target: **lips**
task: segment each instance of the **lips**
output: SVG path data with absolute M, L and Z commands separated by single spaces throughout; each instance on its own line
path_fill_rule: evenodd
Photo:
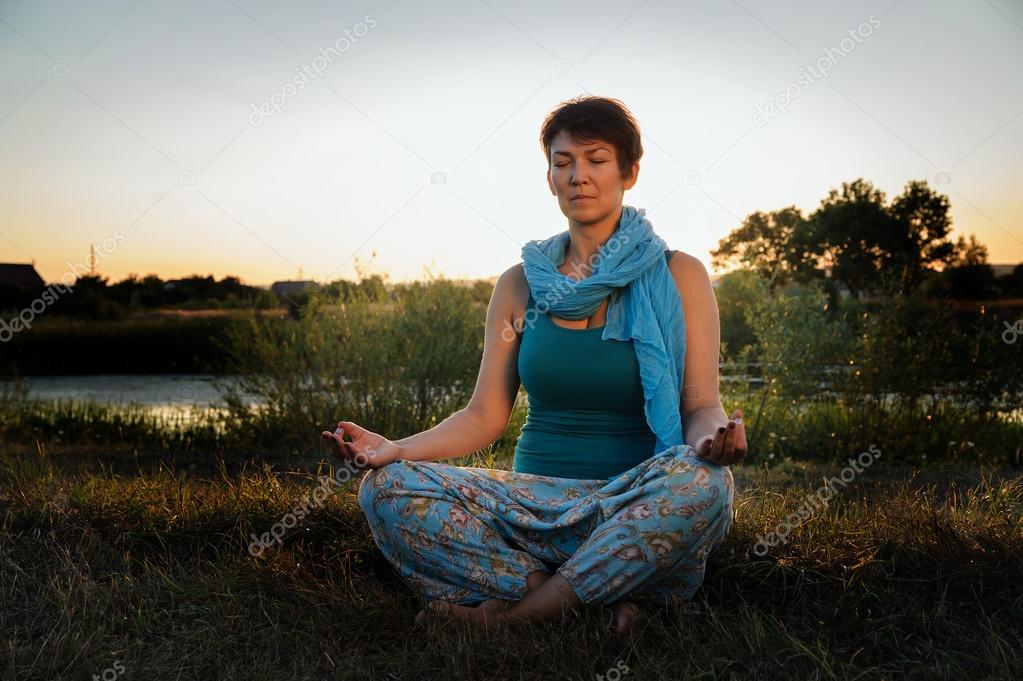
M 592 199 L 594 197 L 584 196 L 576 196 L 571 199 L 571 201 L 586 200 Z

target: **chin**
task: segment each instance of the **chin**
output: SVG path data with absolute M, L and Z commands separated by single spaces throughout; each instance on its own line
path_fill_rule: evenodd
M 593 200 L 589 201 L 586 201 L 579 205 L 577 205 L 570 201 L 568 205 L 568 211 L 574 214 L 596 212 L 599 207 Z

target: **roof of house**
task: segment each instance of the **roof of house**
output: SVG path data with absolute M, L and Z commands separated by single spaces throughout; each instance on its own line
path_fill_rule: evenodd
M 278 294 L 296 294 L 301 293 L 309 289 L 318 290 L 321 288 L 317 282 L 309 280 L 303 280 L 301 281 L 280 281 L 274 282 L 271 286 L 271 291 Z
M 45 282 L 36 271 L 34 265 L 30 264 L 4 263 L 0 263 L 0 283 L 17 285 L 38 286 L 42 286 Z

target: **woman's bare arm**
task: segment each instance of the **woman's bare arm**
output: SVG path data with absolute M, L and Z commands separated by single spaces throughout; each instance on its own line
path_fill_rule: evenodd
M 681 405 L 682 420 L 685 428 L 685 443 L 694 445 L 706 436 L 715 434 L 719 428 L 727 424 L 728 419 L 721 404 L 719 393 L 719 369 L 720 320 L 712 285 L 706 269 L 698 259 L 680 251 L 671 260 L 670 269 L 681 294 L 685 319 L 686 337 L 685 369 Z
M 401 448 L 400 459 L 423 461 L 460 457 L 487 447 L 501 435 L 508 424 L 520 383 L 517 367 L 519 341 L 511 326 L 515 309 L 525 281 L 519 264 L 504 272 L 498 279 L 487 309 L 484 349 L 475 389 L 469 404 L 430 429 L 396 441 Z

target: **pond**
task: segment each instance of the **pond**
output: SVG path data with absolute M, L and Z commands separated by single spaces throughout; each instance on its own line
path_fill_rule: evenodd
M 134 405 L 151 414 L 189 420 L 201 411 L 222 407 L 221 395 L 213 381 L 222 386 L 239 386 L 238 377 L 203 374 L 174 374 L 120 375 L 105 375 L 33 376 L 24 377 L 23 381 L 29 398 L 50 401 L 94 402 L 98 404 L 129 406 Z M 257 397 L 238 388 L 244 402 L 250 406 L 259 406 L 263 402 Z M 14 390 L 14 381 L 0 378 L 0 394 Z

